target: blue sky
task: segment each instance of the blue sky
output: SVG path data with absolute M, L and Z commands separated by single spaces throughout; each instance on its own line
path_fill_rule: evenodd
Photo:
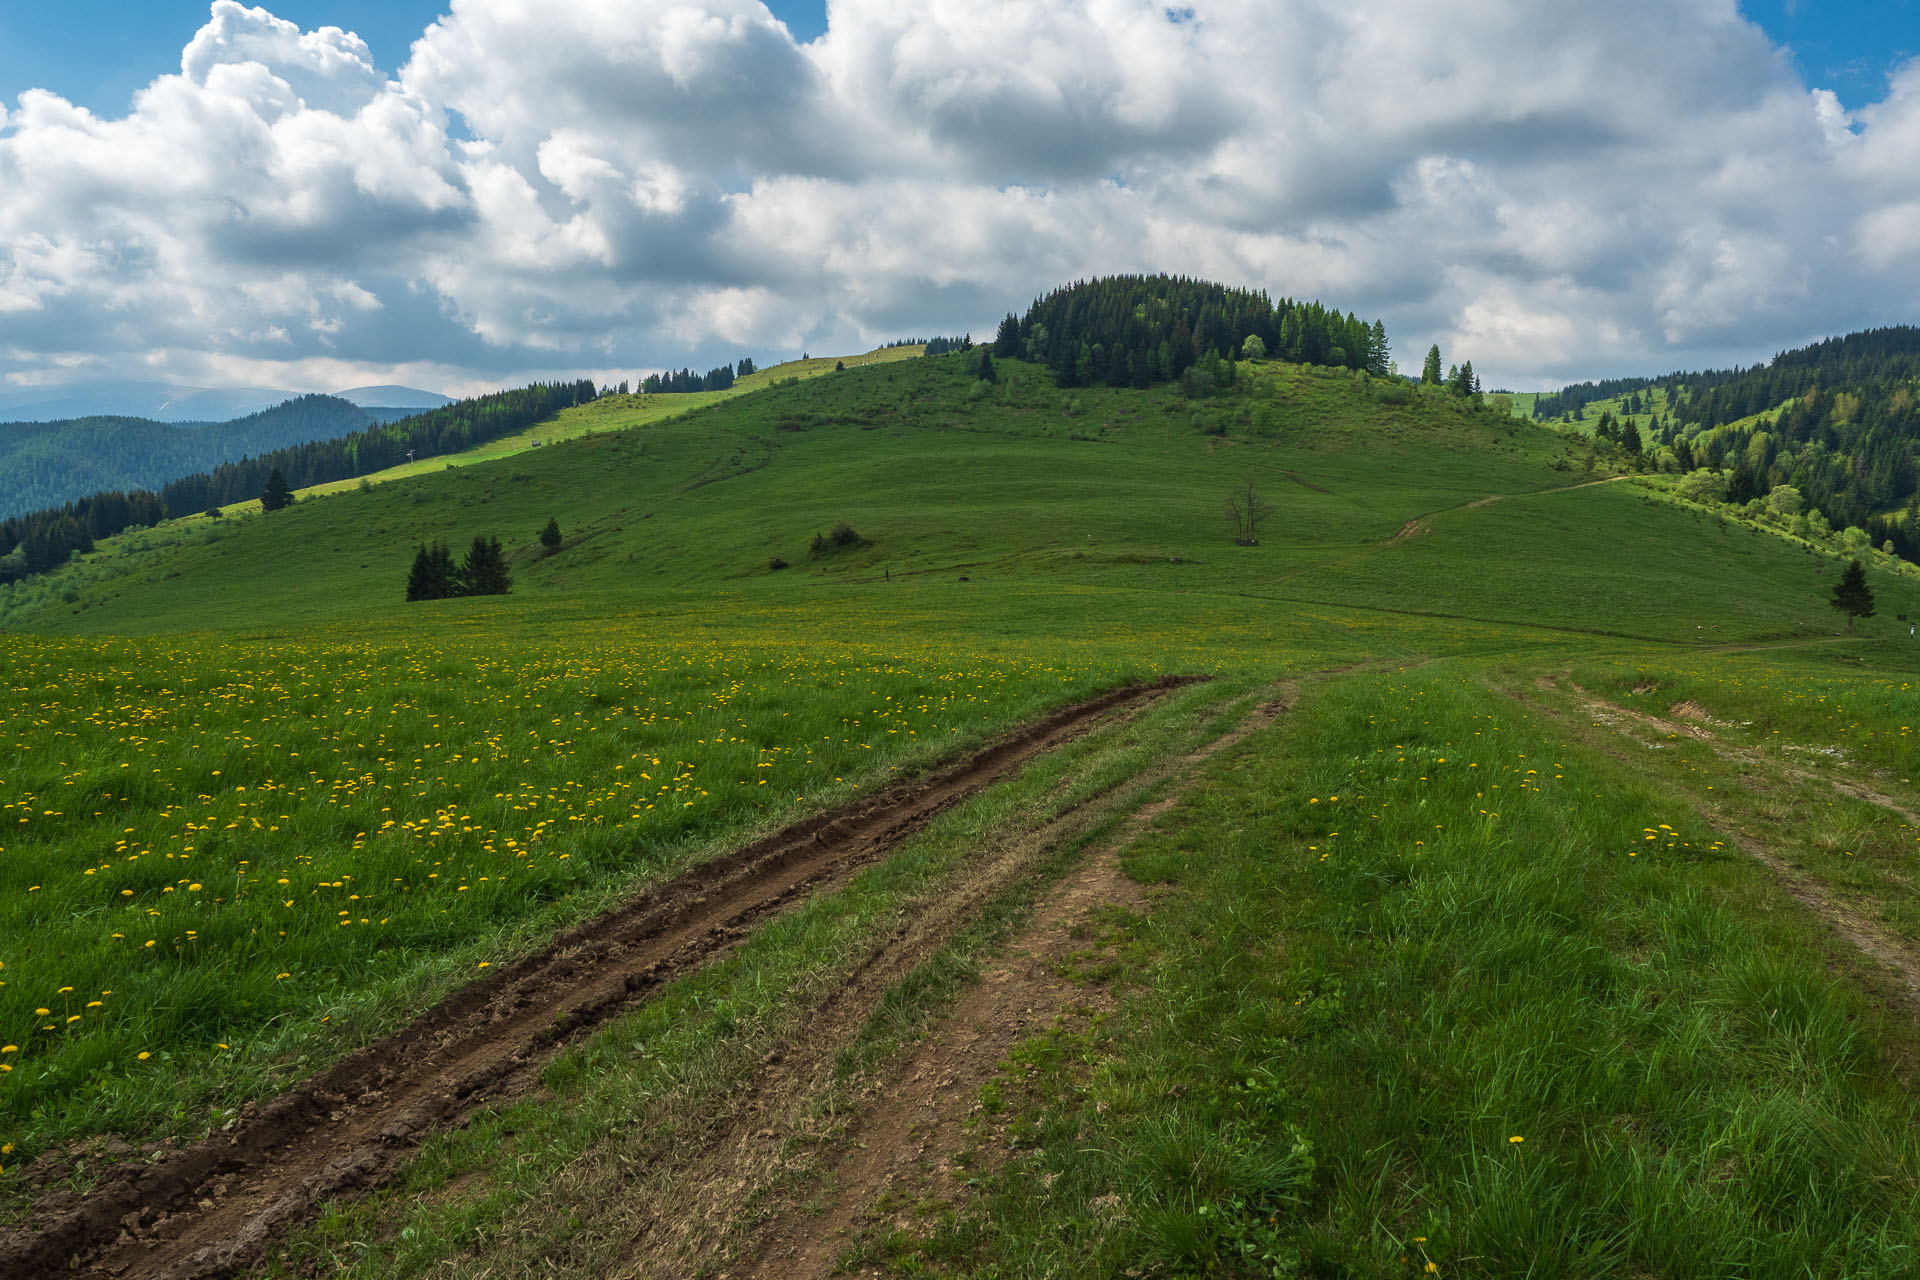
M 63 0 L 59 3 L 10 3 L 0 7 L 0 100 L 10 101 L 26 88 L 48 88 L 100 114 L 119 114 L 135 92 L 163 72 L 177 69 L 179 51 L 208 17 L 206 0 Z M 1880 98 L 1890 66 L 1920 52 L 1920 0 L 1743 0 L 1742 11 L 1792 52 L 1812 87 L 1832 88 L 1850 109 Z M 409 45 L 447 6 L 415 0 L 271 0 L 265 8 L 308 29 L 332 24 L 357 33 L 368 42 L 378 66 L 391 71 L 404 62 Z M 768 6 L 804 42 L 825 30 L 825 0 L 776 0 Z
M 459 393 L 550 377 L 630 378 L 653 368 L 858 350 L 913 334 L 986 330 L 1050 286 L 1094 274 L 1161 270 L 1268 289 L 1382 319 L 1404 364 L 1437 342 L 1497 383 L 1529 390 L 1587 378 L 1747 363 L 1831 334 L 1920 319 L 1920 0 L 1621 0 L 1492 5 L 1476 0 L 833 0 L 835 31 L 823 41 L 826 0 L 760 6 L 757 0 L 465 0 L 437 26 L 444 0 L 221 0 L 0 0 L 0 391 L 130 378 L 302 390 L 394 382 Z
M 1775 40 L 1791 49 L 1801 70 L 1812 87 L 1831 88 L 1851 110 L 1883 96 L 1887 72 L 1895 64 L 1920 53 L 1920 0 L 1744 0 L 1740 8 Z

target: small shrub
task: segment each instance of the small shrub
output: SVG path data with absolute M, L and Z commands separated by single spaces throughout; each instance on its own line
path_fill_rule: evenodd
M 842 521 L 836 523 L 828 534 L 815 533 L 811 545 L 811 554 L 816 559 L 848 549 L 869 545 L 868 540 L 859 535 L 848 523 Z
M 778 555 L 773 555 L 768 562 L 768 567 L 770 571 L 779 571 L 789 567 L 789 563 L 782 557 Z

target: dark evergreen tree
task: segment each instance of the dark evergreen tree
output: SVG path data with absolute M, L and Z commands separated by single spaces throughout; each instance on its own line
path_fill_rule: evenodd
M 411 601 L 445 599 L 457 594 L 458 583 L 455 566 L 449 549 L 443 541 L 419 546 L 408 576 L 406 600 Z
M 980 380 L 987 383 L 997 383 L 998 376 L 993 363 L 993 344 L 979 346 L 977 373 Z
M 476 535 L 458 571 L 457 579 L 460 595 L 506 595 L 511 589 L 511 576 L 498 538 Z
M 562 542 L 562 534 L 556 518 L 550 516 L 549 520 L 540 532 L 538 538 L 541 544 L 549 554 L 558 550 Z
M 268 512 L 276 512 L 284 509 L 293 502 L 293 495 L 282 473 L 277 467 L 270 472 L 260 498 L 262 509 Z
M 1390 349 L 1383 321 L 1376 319 L 1370 331 L 1365 366 L 1368 372 L 1378 377 L 1390 377 L 1391 367 Z
M 1430 346 L 1424 362 L 1421 380 L 1423 385 L 1439 386 L 1443 384 L 1442 361 L 1440 348 L 1437 343 Z
M 1004 358 L 1018 358 L 1022 343 L 1019 319 L 1009 312 L 1001 322 L 993 344 L 994 353 Z
M 1852 560 L 1833 591 L 1831 607 L 1847 617 L 1848 629 L 1852 630 L 1854 619 L 1870 617 L 1876 612 L 1874 595 L 1866 579 L 1863 567 L 1859 560 Z

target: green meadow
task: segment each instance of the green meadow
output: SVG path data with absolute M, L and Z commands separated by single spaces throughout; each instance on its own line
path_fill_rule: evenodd
M 312 493 L 271 516 L 252 504 L 116 537 L 57 573 L 0 589 L 0 1213 L 24 1223 L 33 1191 L 18 1173 L 41 1154 L 193 1139 L 640 887 L 1098 691 L 1169 672 L 1213 677 L 1004 781 L 551 1063 L 536 1089 L 426 1143 L 393 1186 L 302 1227 L 266 1271 L 536 1275 L 557 1256 L 583 1275 L 616 1269 L 633 1230 L 635 1166 L 661 1204 L 731 1098 L 858 966 L 861 947 L 963 884 L 972 850 L 1069 818 L 1081 824 L 901 984 L 818 1085 L 819 1115 L 845 1118 L 972 982 L 1077 855 L 1169 790 L 1159 773 L 1287 689 L 1292 710 L 1213 758 L 1122 854 L 1153 906 L 1113 914 L 1100 1019 L 1032 1032 L 986 1088 L 953 1185 L 861 1230 L 843 1262 L 901 1275 L 1899 1276 L 1920 1267 L 1920 1040 L 1898 986 L 1833 923 L 1859 916 L 1883 948 L 1920 955 L 1920 922 L 1904 904 L 1920 845 L 1899 809 L 1915 767 L 1920 652 L 1895 614 L 1920 614 L 1920 576 L 1882 556 L 1867 565 L 1880 610 L 1849 631 L 1828 602 L 1841 557 L 1583 466 L 1584 441 L 1443 395 L 1406 395 L 1347 371 L 1252 363 L 1223 394 L 1054 387 L 1044 370 L 1007 359 L 981 384 L 965 358 L 896 350 L 763 372 L 718 396 L 608 397 L 483 451 Z M 499 536 L 515 581 L 508 597 L 405 602 L 415 548 Z M 781 1189 L 749 1187 L 690 1272 L 726 1272 Z M 1254 545 L 1237 545 L 1225 506 L 1250 483 L 1267 508 Z M 806 1157 L 829 1167 L 835 1126 Z

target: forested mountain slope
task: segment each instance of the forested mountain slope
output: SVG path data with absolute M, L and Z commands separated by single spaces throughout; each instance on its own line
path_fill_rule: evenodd
M 156 489 L 185 475 L 214 468 L 248 455 L 348 435 L 387 417 L 332 396 L 308 395 L 242 418 L 212 425 L 184 426 L 139 418 L 104 416 L 59 421 L 0 423 L 0 518 L 58 506 L 104 491 Z

